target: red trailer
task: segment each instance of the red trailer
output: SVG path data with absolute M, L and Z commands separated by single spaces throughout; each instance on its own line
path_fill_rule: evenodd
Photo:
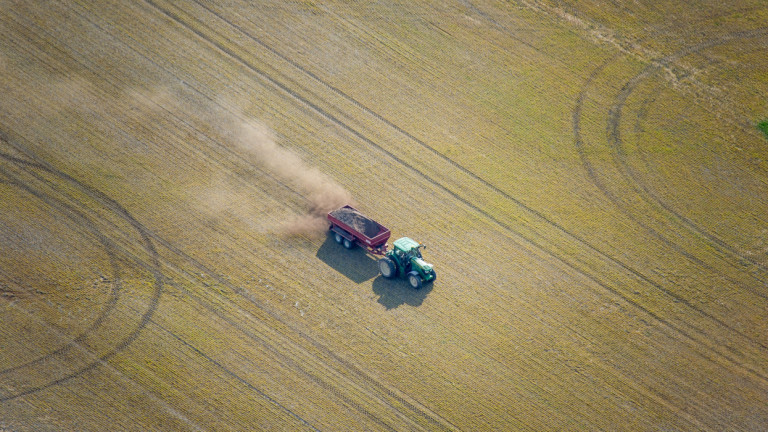
M 328 213 L 327 217 L 330 223 L 330 229 L 334 234 L 335 241 L 340 244 L 349 249 L 353 248 L 356 245 L 363 247 L 369 252 L 376 255 L 384 255 L 387 251 L 387 241 L 391 235 L 390 230 L 373 220 L 367 217 L 351 206 L 346 205 Z

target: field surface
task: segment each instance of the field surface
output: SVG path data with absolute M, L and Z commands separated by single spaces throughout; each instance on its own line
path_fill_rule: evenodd
M 207 430 L 375 431 L 497 430 L 768 431 L 768 7 L 765 1 L 633 1 L 562 0 L 399 2 L 253 2 L 242 0 L 0 1 L 0 431 Z M 324 231 L 323 212 L 348 202 L 392 231 L 427 244 L 425 259 L 436 266 L 438 279 L 420 290 L 379 276 L 376 260 L 361 249 L 346 250 Z

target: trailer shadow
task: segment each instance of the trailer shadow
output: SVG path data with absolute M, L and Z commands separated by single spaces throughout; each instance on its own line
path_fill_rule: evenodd
M 379 296 L 378 301 L 381 304 L 388 310 L 396 308 L 404 304 L 417 307 L 421 305 L 429 293 L 433 288 L 433 283 L 427 283 L 422 288 L 417 290 L 412 288 L 406 280 L 397 278 L 391 279 L 387 279 L 381 276 L 375 278 L 372 285 L 374 293 Z
M 333 236 L 329 233 L 326 240 L 316 253 L 317 258 L 347 278 L 358 284 L 369 280 L 375 277 L 378 273 L 377 261 L 370 257 L 365 250 L 358 247 L 353 249 L 349 250 L 338 244 L 334 241 Z

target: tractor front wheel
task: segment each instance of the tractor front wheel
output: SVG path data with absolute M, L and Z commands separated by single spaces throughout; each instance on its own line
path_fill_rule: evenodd
M 414 271 L 408 273 L 408 280 L 410 284 L 413 288 L 419 290 L 422 286 L 422 280 L 418 272 Z
M 392 278 L 396 273 L 396 266 L 392 259 L 388 258 L 389 257 L 384 257 L 379 260 L 379 268 L 381 275 L 385 278 Z

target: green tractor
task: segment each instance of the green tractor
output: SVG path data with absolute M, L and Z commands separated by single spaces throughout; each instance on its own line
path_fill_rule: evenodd
M 436 278 L 436 274 L 433 266 L 422 259 L 422 255 L 420 249 L 426 247 L 407 237 L 403 237 L 393 242 L 393 249 L 387 252 L 385 256 L 379 260 L 379 269 L 382 276 L 386 278 L 392 278 L 396 276 L 403 278 L 407 278 L 411 286 L 416 289 L 420 289 L 424 283 L 433 282 Z

